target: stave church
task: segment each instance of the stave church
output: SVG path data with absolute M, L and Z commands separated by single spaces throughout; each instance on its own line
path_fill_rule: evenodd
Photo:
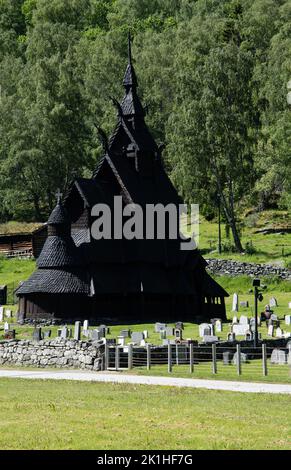
M 121 196 L 123 205 L 137 204 L 144 208 L 147 204 L 178 205 L 182 202 L 163 166 L 162 153 L 163 147 L 157 145 L 145 121 L 146 113 L 138 95 L 138 84 L 131 53 L 131 43 L 129 38 L 128 62 L 123 82 L 125 93 L 121 103 L 115 103 L 118 113 L 116 126 L 109 140 L 100 129 L 103 144 L 104 154 L 90 179 L 78 178 L 73 182 L 63 200 L 59 193 L 57 204 L 47 221 L 47 237 L 42 250 L 36 262 L 37 269 L 28 280 L 22 283 L 16 291 L 19 300 L 18 320 L 31 319 L 48 319 L 66 322 L 89 319 L 92 325 L 105 321 L 109 324 L 146 323 L 153 321 L 201 321 L 216 317 L 226 320 L 225 299 L 229 294 L 205 271 L 207 264 L 197 249 L 186 251 L 180 250 L 180 240 L 167 237 L 163 239 L 125 239 L 125 237 L 97 239 L 93 238 L 91 228 L 95 218 L 92 209 L 96 204 L 106 204 L 114 211 L 115 196 Z

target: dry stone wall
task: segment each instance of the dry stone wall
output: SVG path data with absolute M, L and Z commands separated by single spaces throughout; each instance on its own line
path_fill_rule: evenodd
M 291 270 L 286 268 L 278 267 L 280 266 L 240 262 L 230 260 L 214 259 L 207 259 L 209 272 L 213 274 L 233 276 L 248 275 L 248 276 L 259 277 L 277 276 L 285 280 L 291 280 Z
M 20 340 L 10 340 L 8 341 L 0 341 L 0 365 L 8 365 L 42 367 L 73 368 L 99 371 L 103 368 L 104 345 L 99 344 L 95 345 L 89 342 L 68 340 L 64 340 L 42 341 L 36 342 Z

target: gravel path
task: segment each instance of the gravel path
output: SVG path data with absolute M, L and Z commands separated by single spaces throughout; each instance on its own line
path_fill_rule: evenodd
M 35 371 L 13 370 L 0 370 L 0 378 L 44 379 L 55 380 L 68 380 L 79 381 L 100 382 L 123 383 L 134 384 L 183 387 L 216 390 L 220 390 L 236 392 L 283 394 L 291 394 L 291 384 L 278 384 L 258 383 L 227 381 L 177 378 L 167 377 L 143 376 L 131 375 L 112 373 L 89 372 L 76 370 L 60 371 L 55 371 L 39 370 Z

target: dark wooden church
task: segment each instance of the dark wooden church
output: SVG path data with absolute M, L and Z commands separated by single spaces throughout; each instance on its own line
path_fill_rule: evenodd
M 123 82 L 125 94 L 121 104 L 116 103 L 118 111 L 118 121 L 109 142 L 103 134 L 104 154 L 91 179 L 77 178 L 62 203 L 60 198 L 48 221 L 48 235 L 42 251 L 37 260 L 37 269 L 30 278 L 21 285 L 16 292 L 19 299 L 19 319 L 30 318 L 55 318 L 68 322 L 74 319 L 89 319 L 96 324 L 102 321 L 121 323 L 143 323 L 151 321 L 191 321 L 218 317 L 225 320 L 225 299 L 227 292 L 210 277 L 205 268 L 207 264 L 198 250 L 180 251 L 180 240 L 166 239 L 108 239 L 96 240 L 92 237 L 91 228 L 93 222 L 92 209 L 97 203 L 105 203 L 114 210 L 114 196 L 122 196 L 123 204 L 134 203 L 144 207 L 148 204 L 181 204 L 181 200 L 163 168 L 161 152 L 162 148 L 157 145 L 145 122 L 145 112 L 137 93 L 138 84 L 132 61 L 129 43 L 129 60 Z

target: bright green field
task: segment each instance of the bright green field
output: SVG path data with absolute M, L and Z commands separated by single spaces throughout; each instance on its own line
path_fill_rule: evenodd
M 291 449 L 291 428 L 290 397 L 282 395 L 246 394 L 215 391 L 193 390 L 164 387 L 85 383 L 58 381 L 39 381 L 0 379 L 0 449 L 58 449 L 129 450 L 140 449 L 144 450 L 189 449 Z

